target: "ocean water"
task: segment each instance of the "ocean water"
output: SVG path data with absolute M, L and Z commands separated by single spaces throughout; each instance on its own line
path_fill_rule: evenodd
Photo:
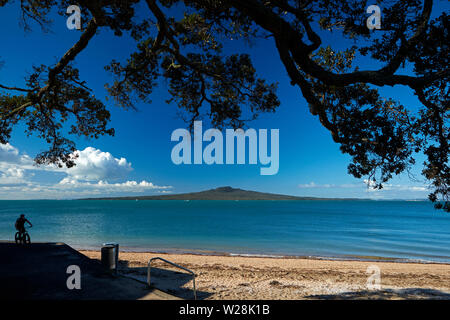
M 32 241 L 64 242 L 77 248 L 99 248 L 103 242 L 118 242 L 123 249 L 140 251 L 147 250 L 163 251 L 206 252 L 258 255 L 285 255 L 365 259 L 377 257 L 450 263 L 450 214 L 435 210 L 430 202 L 424 201 L 130 201 L 96 200 L 92 201 L 70 200 L 31 200 L 27 201 L 0 201 L 0 240 L 13 240 L 15 231 L 14 223 L 19 214 L 24 213 L 33 224 L 33 228 L 29 229 Z

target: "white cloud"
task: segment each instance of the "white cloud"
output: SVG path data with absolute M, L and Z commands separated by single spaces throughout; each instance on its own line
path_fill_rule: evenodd
M 92 182 L 82 182 L 68 178 L 65 178 L 56 184 L 48 185 L 33 183 L 28 183 L 22 186 L 12 185 L 0 186 L 0 199 L 67 199 L 95 197 L 114 196 L 130 196 L 150 191 L 158 193 L 165 193 L 170 192 L 171 186 L 158 186 L 144 180 L 140 182 L 133 181 L 129 181 L 122 183 L 109 183 L 104 181 Z
M 383 184 L 383 188 L 381 189 L 376 189 L 372 188 L 377 184 L 372 181 L 364 180 L 364 182 L 369 188 L 367 189 L 371 192 L 378 192 L 394 190 L 397 191 L 412 191 L 410 192 L 419 191 L 421 192 L 428 191 L 430 189 L 425 186 L 415 186 L 409 185 L 391 184 L 387 183 Z
M 18 149 L 8 144 L 0 144 L 0 199 L 57 199 L 115 195 L 126 195 L 148 191 L 159 192 L 168 192 L 171 186 L 160 186 L 145 180 L 139 181 L 127 180 L 123 182 L 118 181 L 125 178 L 133 170 L 131 164 L 127 159 L 114 157 L 111 153 L 102 151 L 93 147 L 89 147 L 81 151 L 76 151 L 78 157 L 75 161 L 76 166 L 71 168 L 58 168 L 54 166 L 34 166 L 33 161 L 28 155 L 20 153 Z M 41 181 L 33 181 L 29 179 L 38 171 L 54 172 L 66 175 L 59 183 L 45 183 Z
M 366 179 L 357 183 L 341 184 L 319 184 L 314 182 L 299 184 L 298 188 L 302 189 L 302 195 L 305 196 L 328 197 L 357 197 L 379 199 L 411 199 L 426 198 L 430 190 L 427 186 L 422 184 L 416 185 L 410 184 L 388 183 L 383 184 L 383 189 L 374 189 L 375 183 L 372 182 Z
M 114 158 L 111 153 L 102 151 L 91 147 L 87 147 L 82 151 L 76 151 L 75 154 L 79 156 L 75 159 L 76 166 L 66 169 L 65 170 L 67 174 L 77 180 L 97 181 L 100 180 L 117 180 L 126 177 L 132 169 L 131 164 L 124 158 Z
M 343 188 L 360 188 L 362 187 L 372 192 L 378 192 L 390 190 L 407 191 L 428 191 L 429 189 L 425 186 L 418 186 L 395 184 L 391 184 L 387 183 L 383 184 L 383 189 L 376 189 L 372 188 L 377 184 L 372 181 L 365 179 L 363 183 L 345 184 L 316 184 L 315 182 L 311 182 L 306 184 L 299 184 L 298 187 L 302 189 L 321 189 L 338 188 L 342 189 Z
M 319 189 L 330 188 L 350 188 L 359 187 L 362 185 L 360 184 L 343 184 L 339 185 L 333 184 L 317 184 L 314 182 L 309 182 L 311 183 L 303 184 L 299 184 L 298 187 L 302 189 L 310 189 L 315 188 Z
M 172 186 L 158 186 L 144 180 L 140 182 L 134 181 L 128 181 L 121 183 L 109 183 L 106 181 L 101 180 L 95 183 L 86 181 L 84 182 L 76 180 L 69 177 L 66 177 L 59 182 L 58 185 L 63 187 L 68 186 L 72 188 L 82 188 L 101 189 L 113 191 L 128 191 L 141 192 L 150 189 L 170 189 Z
M 0 161 L 3 162 L 17 162 L 17 161 L 19 157 L 19 153 L 17 148 L 15 148 L 8 143 L 6 144 L 0 144 Z
M 20 184 L 25 183 L 24 177 L 25 175 L 25 170 L 20 168 L 9 168 L 4 171 L 0 173 L 0 185 Z
M 29 156 L 25 155 L 19 153 L 19 150 L 8 143 L 6 144 L 0 144 L 0 164 L 3 164 L 4 166 L 8 164 L 26 165 L 30 165 L 32 164 L 32 160 Z
M 315 188 L 319 186 L 317 185 L 313 182 L 309 182 L 311 183 L 303 184 L 299 184 L 298 187 L 301 188 Z
M 26 183 L 25 176 L 25 170 L 28 168 L 32 168 L 32 161 L 30 157 L 26 155 L 20 154 L 19 150 L 8 143 L 9 144 L 0 144 L 0 186 L 9 185 L 13 185 L 22 184 Z

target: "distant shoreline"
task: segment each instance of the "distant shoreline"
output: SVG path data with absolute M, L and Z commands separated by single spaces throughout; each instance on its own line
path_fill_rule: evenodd
M 66 199 L 69 200 L 89 201 L 96 200 L 110 200 L 117 201 L 115 200 L 134 201 L 190 201 L 380 201 L 376 200 L 367 198 L 313 198 L 307 197 L 296 199 L 192 199 L 172 198 L 168 199 L 158 198 L 149 198 L 150 196 L 144 196 L 130 197 L 128 196 L 126 197 L 97 198 L 95 198 Z M 394 199 L 390 200 L 380 200 L 383 201 L 428 201 L 426 200 L 411 200 Z M 53 200 L 51 199 L 38 199 L 41 200 Z
M 301 200 L 322 201 L 368 201 L 372 199 L 350 198 L 331 198 L 309 197 L 304 197 L 261 192 L 245 190 L 227 186 L 198 192 L 187 193 L 144 196 L 104 197 L 92 198 L 83 198 L 78 200 L 184 200 L 188 201 L 193 200 L 225 200 L 236 201 L 255 200 L 278 201 L 283 201 L 290 200 L 297 201 Z
M 180 199 L 140 199 L 137 197 L 126 197 L 130 199 L 124 199 L 121 197 L 117 198 L 77 198 L 73 199 L 69 198 L 65 199 L 0 199 L 0 203 L 2 201 L 93 201 L 97 200 L 108 201 L 117 201 L 121 200 L 126 201 L 136 201 L 136 199 L 140 201 L 284 201 L 348 201 L 359 201 L 382 202 L 389 202 L 393 201 L 398 202 L 431 202 L 427 199 L 381 199 L 359 198 L 320 198 L 288 200 L 276 200 L 258 199 L 248 200 L 244 199 L 234 200 L 230 200 L 216 199 L 218 200 L 210 199 L 194 199 L 190 200 Z

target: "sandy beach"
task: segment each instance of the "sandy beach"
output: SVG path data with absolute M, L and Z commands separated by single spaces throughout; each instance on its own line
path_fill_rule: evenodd
M 158 256 L 176 263 L 197 273 L 196 281 L 198 299 L 367 299 L 450 299 L 450 264 L 434 264 L 387 262 L 346 261 L 293 258 L 279 258 L 178 254 L 130 252 L 120 252 L 119 270 L 123 274 L 145 281 L 147 273 L 147 264 L 150 258 Z M 183 298 L 193 298 L 191 275 L 156 260 L 152 265 L 152 283 L 159 289 Z M 367 288 L 367 282 L 371 274 L 367 273 L 367 268 L 374 265 L 380 269 L 380 290 Z M 100 251 L 79 251 L 92 259 L 100 259 Z

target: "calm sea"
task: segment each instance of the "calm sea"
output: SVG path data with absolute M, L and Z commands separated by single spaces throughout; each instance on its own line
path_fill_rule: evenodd
M 40 200 L 36 201 L 0 201 L 0 240 L 12 240 L 14 235 L 14 222 L 21 212 L 35 225 L 29 230 L 32 241 L 64 242 L 77 248 L 98 248 L 103 242 L 116 242 L 128 250 L 142 250 L 194 252 L 198 251 L 258 255 L 286 255 L 347 258 L 382 257 L 428 261 L 450 262 L 450 214 L 434 210 L 431 203 L 424 201 L 212 201 L 87 201 L 72 200 L 55 201 Z

